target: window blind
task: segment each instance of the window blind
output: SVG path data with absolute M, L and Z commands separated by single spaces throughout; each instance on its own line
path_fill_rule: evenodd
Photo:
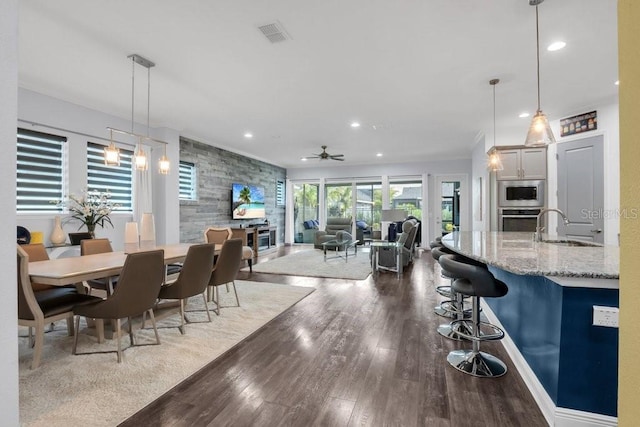
M 17 192 L 16 209 L 20 212 L 28 211 L 43 212 L 50 211 L 61 212 L 62 208 L 51 201 L 61 201 L 63 197 L 63 174 L 64 170 L 63 153 L 63 145 L 68 140 L 64 137 L 19 128 L 17 134 Z
M 179 198 L 182 200 L 197 200 L 197 195 L 196 190 L 197 186 L 196 179 L 196 169 L 195 164 L 183 161 L 179 161 Z
M 129 150 L 120 149 L 120 166 L 108 166 L 104 164 L 104 145 L 91 142 L 87 142 L 87 189 L 110 193 L 112 202 L 119 205 L 114 211 L 132 212 L 133 176 L 132 159 L 134 152 Z

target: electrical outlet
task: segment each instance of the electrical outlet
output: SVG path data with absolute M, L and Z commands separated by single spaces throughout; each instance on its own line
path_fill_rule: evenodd
M 611 307 L 599 306 L 593 305 L 593 325 L 597 326 L 601 326 L 617 328 L 619 327 L 619 309 L 616 307 Z

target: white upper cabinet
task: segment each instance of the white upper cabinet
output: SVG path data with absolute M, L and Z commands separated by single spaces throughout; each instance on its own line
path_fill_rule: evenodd
M 499 150 L 504 169 L 501 171 L 497 171 L 497 180 L 515 180 L 546 179 L 547 175 L 546 170 L 546 147 L 539 147 L 537 148 L 523 148 Z

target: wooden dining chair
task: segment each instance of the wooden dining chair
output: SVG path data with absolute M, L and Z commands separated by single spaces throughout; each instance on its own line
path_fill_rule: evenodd
M 101 301 L 101 298 L 95 297 L 82 293 L 78 293 L 75 288 L 59 287 L 52 287 L 35 292 L 28 271 L 29 256 L 22 246 L 18 245 L 17 250 L 18 325 L 35 328 L 35 341 L 32 345 L 34 349 L 31 369 L 35 369 L 39 366 L 42 355 L 44 340 L 44 328 L 46 324 L 66 319 L 69 336 L 74 333 L 73 318 L 73 308 L 78 305 Z
M 113 294 L 106 299 L 92 304 L 75 307 L 73 312 L 76 316 L 76 325 L 74 337 L 73 354 L 91 354 L 96 352 L 77 353 L 79 316 L 101 319 L 116 319 L 117 351 L 116 349 L 118 363 L 122 362 L 121 335 L 121 319 L 128 318 L 130 342 L 132 346 L 136 346 L 132 329 L 132 317 L 148 312 L 155 332 L 156 341 L 155 345 L 161 344 L 156 325 L 153 309 L 159 294 L 164 278 L 164 250 L 159 250 L 147 251 L 128 254 L 119 277 L 119 285 L 114 289 Z
M 80 241 L 81 252 L 80 256 L 113 252 L 113 250 L 109 239 L 103 238 L 98 239 L 85 239 Z M 89 286 L 89 294 L 94 289 L 104 290 L 108 296 L 112 294 L 114 289 L 117 284 L 118 277 L 112 277 L 108 278 L 95 279 L 87 281 L 87 285 Z
M 169 285 L 163 286 L 160 290 L 159 299 L 176 299 L 180 300 L 180 312 L 181 322 L 179 329 L 183 335 L 185 332 L 184 327 L 185 323 L 192 323 L 186 318 L 185 311 L 185 303 L 188 298 L 198 295 L 202 295 L 208 319 L 211 323 L 211 318 L 207 304 L 207 300 L 205 294 L 210 277 L 214 260 L 215 248 L 215 244 L 202 244 L 189 247 L 183 266 L 176 281 Z
M 209 300 L 213 299 L 216 305 L 215 313 L 219 316 L 221 306 L 220 306 L 218 286 L 232 284 L 234 291 L 238 308 L 240 304 L 235 284 L 235 280 L 242 261 L 242 239 L 229 239 L 224 242 L 220 254 L 211 274 L 208 285 L 213 292 L 209 291 Z

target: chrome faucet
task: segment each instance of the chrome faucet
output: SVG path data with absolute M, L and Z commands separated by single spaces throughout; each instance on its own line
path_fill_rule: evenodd
M 556 212 L 561 216 L 563 220 L 565 225 L 569 225 L 570 223 L 569 219 L 566 216 L 561 210 L 553 208 L 546 208 L 541 210 L 537 216 L 536 231 L 534 234 L 534 240 L 538 242 L 542 242 L 542 232 L 545 228 L 541 226 L 541 221 L 543 214 L 550 212 Z

